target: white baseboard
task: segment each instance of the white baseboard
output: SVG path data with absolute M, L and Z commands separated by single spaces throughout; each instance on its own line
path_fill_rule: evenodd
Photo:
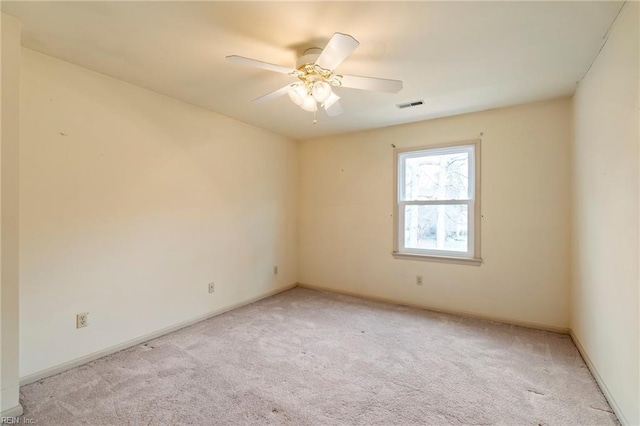
M 299 287 L 306 288 L 351 296 L 382 302 L 411 307 L 442 313 L 475 318 L 495 322 L 557 333 L 562 334 L 569 334 L 569 328 L 548 325 L 529 322 L 521 321 L 464 311 L 455 310 L 428 305 L 424 304 L 412 303 L 390 298 L 382 297 L 366 294 L 325 287 L 301 283 L 297 283 Z
M 21 404 L 19 404 L 16 406 L 1 412 L 0 417 L 4 418 L 6 417 L 10 418 L 14 417 L 18 417 L 22 415 L 23 413 L 23 408 Z
M 462 311 L 458 311 L 422 304 L 410 303 L 398 300 L 325 287 L 298 283 L 276 289 L 255 297 L 208 313 L 160 330 L 141 336 L 118 345 L 107 348 L 50 368 L 20 378 L 20 385 L 23 386 L 82 365 L 97 359 L 120 351 L 159 337 L 224 313 L 275 295 L 295 287 L 299 287 L 368 299 L 383 302 L 429 310 L 448 314 L 459 315 L 513 325 L 570 335 L 571 338 L 614 412 L 623 426 L 631 426 L 575 334 L 572 329 L 495 317 Z M 20 404 L 2 412 L 0 417 L 17 417 L 23 415 L 23 408 Z
M 189 326 L 240 307 L 248 305 L 291 289 L 297 286 L 297 284 L 294 284 L 276 289 L 238 303 L 230 305 L 191 319 L 136 338 L 125 342 L 81 357 L 34 373 L 20 378 L 20 387 L 37 381 L 63 372 L 103 357 L 143 343 L 148 341 Z
M 594 365 L 590 359 L 584 348 L 573 331 L 574 330 L 570 330 L 570 336 L 587 366 L 595 379 L 601 390 L 618 419 L 623 426 L 632 426 L 625 416 L 611 393 Z

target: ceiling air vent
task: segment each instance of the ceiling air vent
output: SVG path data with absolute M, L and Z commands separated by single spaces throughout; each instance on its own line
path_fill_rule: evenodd
M 416 100 L 418 101 L 406 102 L 408 103 L 396 104 L 397 108 L 402 109 L 414 107 L 419 106 L 424 104 L 424 101 L 422 100 Z

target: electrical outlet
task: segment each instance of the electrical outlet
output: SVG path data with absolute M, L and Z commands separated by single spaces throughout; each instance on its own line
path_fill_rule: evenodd
M 278 266 L 274 266 L 273 269 L 273 275 L 277 275 L 278 273 Z
M 422 285 L 423 283 L 423 277 L 421 275 L 417 275 L 416 278 L 416 284 L 418 285 Z
M 89 326 L 88 321 L 88 317 L 89 313 L 84 312 L 86 313 L 81 313 L 77 314 L 76 319 L 76 328 L 81 328 Z
M 208 284 L 208 292 L 210 293 L 214 293 L 215 289 L 215 283 L 212 282 Z

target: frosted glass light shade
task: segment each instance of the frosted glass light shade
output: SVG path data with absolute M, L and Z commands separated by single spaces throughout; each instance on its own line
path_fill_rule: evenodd
M 313 84 L 312 89 L 312 94 L 317 102 L 322 103 L 329 98 L 332 93 L 331 86 L 326 82 L 322 81 L 318 81 Z
M 291 86 L 288 92 L 290 98 L 296 105 L 301 106 L 304 100 L 307 95 L 307 91 L 305 85 L 298 83 Z
M 303 100 L 301 105 L 301 108 L 307 111 L 312 112 L 316 111 L 317 109 L 316 101 L 313 96 L 309 95 L 307 95 Z

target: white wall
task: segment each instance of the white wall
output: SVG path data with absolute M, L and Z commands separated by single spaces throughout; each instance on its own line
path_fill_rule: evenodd
M 567 330 L 568 324 L 568 305 L 570 272 L 569 255 L 571 105 L 569 98 L 496 110 L 302 142 L 300 148 L 300 283 L 408 303 L 485 316 L 515 322 Z M 482 224 L 481 251 L 484 264 L 475 266 L 395 259 L 391 256 L 393 228 L 393 153 L 391 144 L 401 147 L 428 145 L 476 138 L 483 131 L 481 172 L 482 186 Z M 415 275 L 424 275 L 424 285 L 415 284 Z
M 20 332 L 21 356 L 20 375 L 24 377 L 131 339 L 297 283 L 296 220 L 297 145 L 294 141 L 23 48 L 20 190 Z M 90 326 L 83 329 L 75 329 L 75 314 L 89 311 Z M 207 294 L 207 282 L 216 282 L 215 294 Z M 272 274 L 274 264 L 280 268 L 277 277 Z
M 20 129 L 19 125 L 20 87 L 20 22 L 12 16 L 2 14 L 1 27 L 2 45 L 2 72 L 1 83 L 2 87 L 1 143 L 0 147 L 1 169 L 0 213 L 1 223 L 0 230 L 1 238 L 0 251 L 1 255 L 0 268 L 0 301 L 0 412 L 4 416 L 15 416 L 23 413 L 19 402 L 18 373 L 19 355 L 18 351 L 19 329 L 18 319 L 19 273 L 19 231 L 18 227 L 19 215 L 18 207 L 19 183 L 19 151 Z
M 573 241 L 574 259 L 571 328 L 603 382 L 607 394 L 625 424 L 640 424 L 639 361 L 639 261 L 639 189 L 638 52 L 638 2 L 628 2 L 603 49 L 585 79 L 581 83 L 574 97 L 574 126 L 575 142 L 573 148 L 575 170 L 573 179 L 574 203 L 574 236 Z

